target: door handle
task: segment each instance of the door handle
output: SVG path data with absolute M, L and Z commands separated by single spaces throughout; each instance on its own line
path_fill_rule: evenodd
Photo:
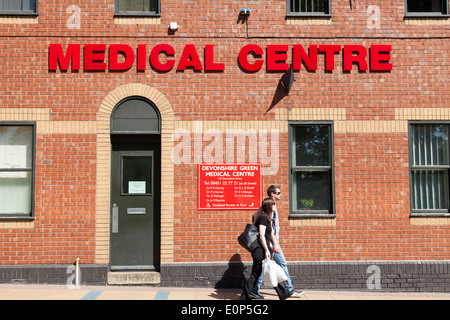
M 118 223 L 119 217 L 118 213 L 119 213 L 118 209 L 119 209 L 116 204 L 113 204 L 112 209 L 112 233 L 118 233 Z

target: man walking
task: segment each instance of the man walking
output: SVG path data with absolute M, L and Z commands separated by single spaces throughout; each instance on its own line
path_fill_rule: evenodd
M 284 283 L 286 290 L 289 294 L 288 293 L 288 297 L 296 297 L 303 295 L 305 291 L 299 291 L 294 289 L 288 270 L 286 261 L 283 253 L 279 244 L 279 230 L 280 232 L 278 212 L 275 204 L 275 211 L 274 209 L 272 220 L 273 218 L 272 226 L 278 243 L 275 244 L 273 249 L 274 253 L 273 258 L 277 264 L 281 266 L 286 274 L 288 279 Z M 280 187 L 272 185 L 267 189 L 268 196 L 274 199 L 276 205 L 280 201 L 281 197 Z M 250 296 L 255 299 L 262 299 L 266 298 L 259 292 L 259 290 L 263 281 L 263 277 L 262 276 L 258 279 L 257 283 L 251 293 Z M 255 221 L 261 210 L 261 207 L 253 217 L 253 221 Z

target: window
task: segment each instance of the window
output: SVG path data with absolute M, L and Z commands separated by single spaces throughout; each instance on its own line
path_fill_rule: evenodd
M 160 14 L 160 0 L 115 0 L 115 15 L 136 16 L 144 16 L 142 15 L 159 16 Z
M 434 124 L 412 123 L 410 126 L 410 149 L 411 185 L 411 207 L 412 213 L 427 214 L 444 214 L 449 212 L 449 171 L 450 167 L 449 146 L 449 124 Z
M 145 194 L 149 195 L 153 193 L 152 188 L 152 178 L 153 174 L 152 170 L 153 166 L 153 156 L 122 156 L 122 176 L 121 178 L 122 182 L 122 186 L 121 195 L 139 194 L 137 195 Z
M 331 0 L 287 0 L 287 15 L 290 16 L 331 16 Z
M 332 124 L 324 123 L 292 123 L 289 128 L 290 142 L 290 167 L 291 171 L 290 182 L 290 203 L 292 216 L 327 216 L 334 215 L 333 193 L 334 185 L 332 154 Z
M 0 0 L 0 14 L 7 15 L 33 15 L 37 14 L 38 0 Z
M 34 125 L 6 125 L 0 123 L 0 218 L 21 218 L 32 217 L 34 173 L 33 171 L 34 165 Z
M 405 15 L 408 16 L 431 17 L 441 17 L 448 16 L 448 0 L 405 0 Z

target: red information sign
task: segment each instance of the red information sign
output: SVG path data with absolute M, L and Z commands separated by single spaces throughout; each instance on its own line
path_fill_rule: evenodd
M 241 163 L 207 164 L 203 163 L 198 165 L 198 210 L 257 210 L 260 206 L 262 199 L 262 175 L 261 173 L 262 167 L 260 163 Z

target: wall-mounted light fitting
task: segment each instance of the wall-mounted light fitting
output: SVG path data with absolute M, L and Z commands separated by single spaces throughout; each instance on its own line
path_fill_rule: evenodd
M 241 15 L 250 15 L 251 10 L 249 9 L 251 8 L 244 9 L 246 8 L 242 8 L 240 12 Z
M 169 29 L 171 31 L 176 31 L 178 30 L 178 26 L 177 22 L 170 22 Z

